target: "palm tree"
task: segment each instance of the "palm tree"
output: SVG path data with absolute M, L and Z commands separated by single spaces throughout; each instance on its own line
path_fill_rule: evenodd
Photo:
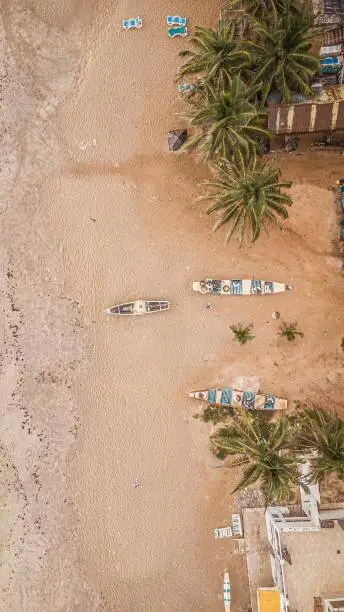
M 320 409 L 308 408 L 303 411 L 300 416 L 300 424 L 296 442 L 300 450 L 306 453 L 310 453 L 311 470 L 309 476 L 309 482 L 320 481 L 328 474 L 335 473 L 338 478 L 344 480 L 344 421 L 334 412 L 326 412 Z
M 274 501 L 283 502 L 290 497 L 292 487 L 299 483 L 300 475 L 297 456 L 292 450 L 292 430 L 287 419 L 283 417 L 276 421 L 268 421 L 259 419 L 246 412 L 241 418 L 228 427 L 222 428 L 212 436 L 212 443 L 215 452 L 219 452 L 226 456 L 231 455 L 236 457 L 231 463 L 231 467 L 240 466 L 247 466 L 244 471 L 243 476 L 233 492 L 237 492 L 251 485 L 256 484 L 260 487 L 264 496 L 266 505 Z
M 281 188 L 290 188 L 291 183 L 286 181 L 280 181 L 281 170 L 278 165 L 257 158 L 255 152 L 247 162 L 239 151 L 231 163 L 227 160 L 223 159 L 213 166 L 219 175 L 216 181 L 204 181 L 204 185 L 211 187 L 213 191 L 197 199 L 199 200 L 213 200 L 213 204 L 207 209 L 207 214 L 217 214 L 217 219 L 214 226 L 213 231 L 217 231 L 222 226 L 229 225 L 229 229 L 226 235 L 226 243 L 230 240 L 234 232 L 238 233 L 242 241 L 246 230 L 249 234 L 252 242 L 258 239 L 262 227 L 270 223 L 277 223 L 277 217 L 288 218 L 287 207 L 291 206 L 293 200 L 286 194 L 281 192 Z
M 292 12 L 298 14 L 298 15 L 303 14 L 304 8 L 303 4 L 298 0 L 245 0 L 246 9 L 251 16 L 254 16 L 262 21 L 269 12 L 275 9 L 279 15 L 288 12 Z
M 269 138 L 269 132 L 263 128 L 262 124 L 266 114 L 260 111 L 251 101 L 261 86 L 255 86 L 247 87 L 237 75 L 233 80 L 231 86 L 226 92 L 218 93 L 208 84 L 200 98 L 188 98 L 193 108 L 187 115 L 190 125 L 198 129 L 196 136 L 188 143 L 187 148 L 192 150 L 198 148 L 202 156 L 206 159 L 217 157 L 229 157 L 235 149 L 240 148 L 246 152 L 256 147 L 256 140 L 260 137 Z
M 319 69 L 319 60 L 310 53 L 311 42 L 316 33 L 313 26 L 309 8 L 305 5 L 300 5 L 299 9 L 295 9 L 295 3 L 283 1 L 278 6 L 271 2 L 271 7 L 262 20 L 251 17 L 250 21 L 256 40 L 243 42 L 243 47 L 250 52 L 255 69 L 254 83 L 263 83 L 262 92 L 262 102 L 265 103 L 271 90 L 278 90 L 284 103 L 289 103 L 294 93 L 305 95 L 311 95 L 312 91 L 310 85 L 311 79 Z
M 237 24 L 233 21 L 220 20 L 215 29 L 196 26 L 194 35 L 190 37 L 189 42 L 192 48 L 180 52 L 179 56 L 188 58 L 179 70 L 178 78 L 195 75 L 210 82 L 216 90 L 226 89 L 230 84 L 233 75 L 247 68 L 250 64 L 250 55 L 248 51 L 238 47 L 237 42 Z

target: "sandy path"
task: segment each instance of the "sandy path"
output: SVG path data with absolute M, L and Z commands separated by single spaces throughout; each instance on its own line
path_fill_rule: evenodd
M 99 594 L 108 610 L 177 611 L 222 610 L 222 572 L 227 564 L 232 574 L 234 611 L 243 612 L 248 606 L 244 560 L 235 551 L 233 542 L 215 543 L 212 538 L 213 526 L 229 523 L 233 477 L 227 471 L 210 468 L 216 463 L 207 451 L 209 429 L 191 418 L 198 406 L 187 399 L 188 389 L 229 383 L 235 375 L 259 375 L 263 389 L 292 400 L 335 401 L 343 381 L 342 355 L 338 349 L 343 330 L 341 272 L 333 254 L 337 225 L 333 194 L 327 190 L 341 171 L 342 157 L 324 154 L 293 156 L 281 156 L 286 175 L 296 179 L 294 208 L 285 232 L 276 232 L 252 248 L 222 247 L 222 236 L 211 236 L 209 219 L 191 205 L 206 170 L 190 158 L 167 153 L 167 129 L 184 124 L 177 115 L 182 106 L 172 79 L 178 65 L 177 52 L 185 42 L 168 40 L 163 21 L 171 6 L 162 0 L 158 9 L 146 0 L 138 0 L 134 10 L 145 19 L 143 30 L 124 34 L 119 27 L 120 19 L 133 13 L 129 2 L 46 3 L 36 0 L 32 4 L 39 19 L 59 28 L 62 57 L 75 57 L 83 66 L 79 83 L 60 108 L 56 122 L 51 123 L 52 136 L 44 149 L 53 174 L 27 202 L 25 223 L 19 206 L 7 215 L 4 236 L 15 263 L 17 285 L 25 320 L 20 344 L 26 346 L 24 379 L 38 380 L 45 397 L 37 395 L 37 385 L 26 383 L 24 402 L 36 407 L 35 420 L 47 426 L 48 462 L 37 456 L 44 480 L 40 502 L 56 499 L 51 511 L 44 514 L 46 558 L 18 598 L 13 587 L 8 610 L 99 609 Z M 205 310 L 207 298 L 190 294 L 190 281 L 208 275 L 224 277 L 232 274 L 275 279 L 295 284 L 294 293 L 263 299 L 218 300 L 213 311 Z M 105 306 L 134 297 L 168 298 L 173 305 L 170 313 L 134 320 L 120 321 L 103 316 Z M 187 14 L 191 24 L 213 22 L 218 7 L 189 0 L 174 5 L 173 12 Z M 277 309 L 286 320 L 297 320 L 306 337 L 295 346 L 287 346 L 276 334 L 278 326 L 270 316 Z M 229 325 L 237 321 L 254 322 L 255 340 L 246 351 L 233 343 Z M 30 541 L 19 559 L 40 558 L 39 543 Z M 77 440 L 65 471 L 64 462 L 75 432 L 75 411 L 80 417 Z M 79 37 L 68 51 L 61 44 L 70 27 Z M 14 586 L 20 584 L 23 569 L 13 560 Z M 36 488 L 25 488 L 30 499 L 37 497 Z M 11 378 L 11 360 L 3 371 Z M 137 477 L 142 487 L 132 487 Z M 41 407 L 50 401 L 47 414 Z M 23 442 L 15 439 L 16 450 Z

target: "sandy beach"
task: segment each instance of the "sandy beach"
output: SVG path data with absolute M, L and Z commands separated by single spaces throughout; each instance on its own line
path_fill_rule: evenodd
M 294 204 L 283 230 L 276 229 L 253 246 L 223 245 L 223 234 L 214 235 L 203 207 L 192 205 L 209 170 L 191 156 L 168 153 L 167 130 L 184 127 L 183 106 L 174 78 L 186 40 L 168 40 L 165 21 L 172 8 L 167 1 L 137 0 L 134 8 L 128 1 L 2 0 L 1 42 L 6 63 L 2 79 L 4 139 L 1 170 L 1 301 L 3 310 L 1 344 L 1 450 L 0 609 L 15 611 L 44 612 L 78 610 L 199 612 L 223 610 L 222 585 L 224 567 L 230 568 L 234 612 L 247 612 L 249 605 L 245 559 L 234 541 L 216 542 L 212 528 L 227 525 L 239 501 L 231 495 L 237 474 L 219 466 L 209 450 L 210 427 L 193 418 L 200 406 L 186 395 L 192 389 L 229 385 L 235 376 L 258 376 L 263 390 L 288 399 L 291 411 L 298 401 L 335 406 L 342 412 L 343 360 L 340 344 L 344 328 L 342 276 L 339 253 L 337 208 L 331 188 L 342 173 L 342 155 L 310 150 L 306 142 L 299 155 L 276 152 L 286 179 L 292 179 Z M 207 296 L 192 294 L 191 283 L 206 276 L 266 278 L 293 284 L 294 292 L 270 297 L 217 299 L 213 310 L 206 310 Z M 172 310 L 155 316 L 121 320 L 103 315 L 105 307 L 137 298 L 170 300 Z M 187 15 L 191 27 L 215 23 L 219 9 L 217 2 L 177 1 L 172 12 Z M 286 321 L 297 321 L 305 337 L 290 346 L 277 335 L 279 323 L 271 318 L 276 309 Z M 235 344 L 229 325 L 240 322 L 253 322 L 255 339 L 247 349 Z M 142 30 L 123 33 L 120 20 L 136 13 L 145 20 Z

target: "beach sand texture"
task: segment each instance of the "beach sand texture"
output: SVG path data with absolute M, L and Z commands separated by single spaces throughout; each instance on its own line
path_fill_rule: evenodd
M 3 456 L 2 487 L 5 493 L 1 526 L 2 561 L 0 575 L 2 609 L 18 611 L 85 610 L 196 611 L 222 610 L 222 582 L 224 566 L 230 568 L 235 612 L 245 612 L 249 605 L 245 561 L 232 542 L 214 542 L 212 528 L 228 524 L 235 502 L 231 495 L 236 473 L 214 468 L 218 463 L 208 450 L 209 427 L 191 418 L 200 406 L 186 397 L 190 389 L 228 385 L 235 375 L 260 376 L 262 389 L 291 401 L 338 402 L 344 374 L 340 344 L 343 327 L 341 270 L 335 255 L 338 226 L 333 193 L 327 189 L 341 173 L 342 158 L 337 154 L 303 152 L 300 156 L 280 155 L 286 178 L 296 179 L 290 222 L 253 247 L 223 246 L 223 235 L 211 235 L 211 222 L 193 202 L 208 170 L 191 156 L 167 153 L 167 130 L 184 126 L 183 107 L 174 79 L 185 40 L 168 40 L 165 20 L 172 7 L 166 2 L 90 2 L 2 2 L 3 42 L 7 60 L 4 96 L 8 132 L 4 157 L 2 216 L 2 298 L 4 325 L 1 375 Z M 191 282 L 206 276 L 267 278 L 294 284 L 294 293 L 263 298 L 213 299 L 191 293 Z M 106 306 L 137 298 L 171 300 L 171 311 L 149 317 L 120 320 L 103 315 Z M 218 13 L 217 3 L 186 0 L 173 5 L 173 12 L 190 18 L 190 26 L 214 23 Z M 277 309 L 287 321 L 297 320 L 306 337 L 290 346 L 276 335 L 279 323 L 270 317 Z M 255 340 L 245 349 L 234 343 L 229 325 L 241 321 L 254 323 Z M 122 32 L 120 24 L 123 17 L 141 15 L 145 25 L 140 31 Z M 213 311 L 204 308 L 209 300 L 215 303 Z

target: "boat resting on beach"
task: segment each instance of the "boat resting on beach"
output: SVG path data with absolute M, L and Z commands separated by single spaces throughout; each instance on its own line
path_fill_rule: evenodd
M 140 300 L 131 302 L 125 303 L 114 306 L 105 310 L 105 314 L 120 315 L 141 315 L 154 313 L 169 309 L 169 301 Z
M 191 283 L 193 290 L 197 292 L 206 293 L 228 295 L 265 295 L 279 293 L 291 290 L 293 286 L 286 284 L 273 281 L 268 281 L 252 279 L 241 279 L 219 280 L 207 279 Z
M 236 408 L 243 408 L 249 410 L 287 410 L 287 400 L 279 398 L 274 395 L 267 395 L 256 393 L 252 391 L 243 391 L 230 388 L 215 388 L 211 389 L 190 392 L 189 397 L 202 400 L 213 404 Z
M 230 612 L 231 606 L 231 587 L 229 577 L 229 573 L 225 570 L 224 577 L 223 589 L 224 599 L 224 606 L 225 612 Z

